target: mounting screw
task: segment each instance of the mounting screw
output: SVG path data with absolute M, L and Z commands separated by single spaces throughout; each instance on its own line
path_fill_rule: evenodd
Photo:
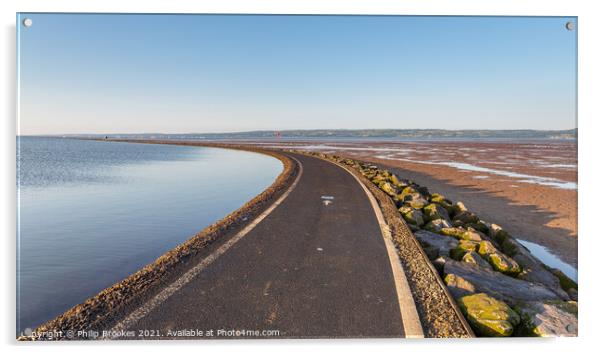
M 25 18 L 23 21 L 23 25 L 26 27 L 31 27 L 33 23 L 32 19 L 28 18 Z
M 571 21 L 570 21 L 566 23 L 565 26 L 567 30 L 572 31 L 574 28 L 574 23 Z

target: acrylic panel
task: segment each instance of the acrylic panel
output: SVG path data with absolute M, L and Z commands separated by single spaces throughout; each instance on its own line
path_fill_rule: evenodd
M 18 340 L 372 338 L 574 336 L 578 334 L 577 209 L 577 17 L 402 16 L 37 13 L 18 13 L 17 18 L 18 107 L 17 128 L 17 336 Z

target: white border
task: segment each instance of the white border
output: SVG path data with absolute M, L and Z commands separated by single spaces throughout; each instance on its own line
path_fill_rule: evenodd
M 225 350 L 243 352 L 309 352 L 317 350 L 341 350 L 347 353 L 365 352 L 373 347 L 381 353 L 420 352 L 450 353 L 459 351 L 496 353 L 523 352 L 570 353 L 595 348 L 601 329 L 598 325 L 601 316 L 599 303 L 600 285 L 599 253 L 602 248 L 599 222 L 600 204 L 600 137 L 602 115 L 600 111 L 601 77 L 600 65 L 601 13 L 596 7 L 597 1 L 553 0 L 413 0 L 216 0 L 207 1 L 177 0 L 164 1 L 152 0 L 4 0 L 0 2 L 2 25 L 2 71 L 3 84 L 0 88 L 4 112 L 2 128 L 2 188 L 1 223 L 4 227 L 2 267 L 2 316 L 0 331 L 5 352 L 39 351 L 46 353 L 81 352 L 84 345 L 77 343 L 46 345 L 39 348 L 14 343 L 15 275 L 15 133 L 16 129 L 15 64 L 15 13 L 19 11 L 80 12 L 105 12 L 279 13 L 379 14 L 438 15 L 540 15 L 579 16 L 579 164 L 580 168 L 579 189 L 579 229 L 581 236 L 579 243 L 580 314 L 579 339 L 535 340 L 531 339 L 462 341 L 440 340 L 418 340 L 412 341 L 390 340 L 306 341 L 268 341 L 194 342 L 176 343 L 178 350 L 197 350 L 221 352 Z M 144 346 L 143 351 L 153 353 L 164 353 L 172 343 L 106 343 L 86 345 L 84 350 L 95 354 L 123 347 Z

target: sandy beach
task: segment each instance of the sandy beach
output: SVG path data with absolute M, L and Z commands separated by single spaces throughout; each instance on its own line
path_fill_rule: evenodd
M 297 148 L 307 150 L 326 152 L 373 162 L 385 166 L 403 178 L 411 179 L 435 192 L 441 193 L 453 200 L 463 201 L 469 208 L 476 211 L 487 221 L 501 225 L 511 232 L 516 238 L 541 245 L 565 262 L 577 268 L 577 145 L 575 141 L 534 140 L 530 141 L 428 141 L 406 142 L 295 142 L 261 143 L 266 146 Z

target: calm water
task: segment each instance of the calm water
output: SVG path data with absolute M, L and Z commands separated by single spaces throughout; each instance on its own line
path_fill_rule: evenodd
M 22 137 L 18 141 L 18 206 L 17 331 L 37 326 L 129 275 L 202 229 L 240 207 L 271 184 L 282 169 L 282 163 L 271 157 L 253 153 L 221 149 L 177 146 L 88 141 L 53 138 Z
M 576 268 L 569 264 L 563 261 L 557 256 L 555 255 L 546 248 L 545 247 L 535 243 L 523 240 L 518 239 L 517 241 L 527 248 L 528 250 L 545 264 L 553 268 L 559 269 L 567 276 L 574 281 L 578 283 L 578 272 Z

